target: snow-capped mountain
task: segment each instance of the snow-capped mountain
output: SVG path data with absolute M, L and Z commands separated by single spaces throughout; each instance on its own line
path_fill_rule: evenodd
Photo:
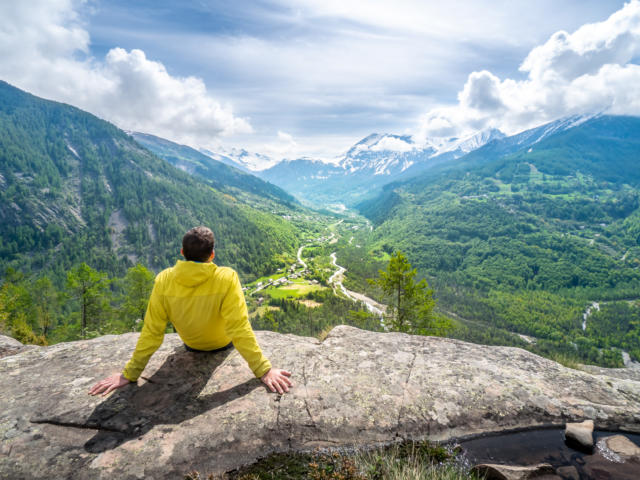
M 278 162 L 268 156 L 258 153 L 250 152 L 244 149 L 234 148 L 229 149 L 221 149 L 216 152 L 206 149 L 200 149 L 200 152 L 214 159 L 230 165 L 248 172 L 256 172 L 270 168 Z
M 366 173 L 377 176 L 394 176 L 423 164 L 429 164 L 458 158 L 494 140 L 500 140 L 506 136 L 498 129 L 487 129 L 463 138 L 431 139 L 418 143 L 410 136 L 406 135 L 381 134 L 375 133 L 368 136 L 350 148 L 339 163 L 345 174 Z
M 548 137 L 578 126 L 599 115 L 598 114 L 566 117 L 509 137 L 498 129 L 486 129 L 467 136 L 446 138 L 430 138 L 419 141 L 410 136 L 385 133 L 373 133 L 356 143 L 332 164 L 307 158 L 277 162 L 265 155 L 251 153 L 242 149 L 232 149 L 216 153 L 204 151 L 208 156 L 251 172 L 295 195 L 299 198 L 321 203 L 340 201 L 350 204 L 354 204 L 389 183 L 395 181 L 404 181 L 438 167 L 442 167 L 457 160 L 471 162 L 489 158 L 495 158 L 524 149 L 535 149 L 535 144 Z
M 432 157 L 436 157 L 444 154 L 445 153 L 452 153 L 461 156 L 479 148 L 494 140 L 499 140 L 505 138 L 505 134 L 499 130 L 494 128 L 489 128 L 468 136 L 460 138 L 454 137 L 445 141 L 438 145 L 436 144 L 433 145 L 436 151 Z
M 315 160 L 303 159 L 282 161 L 272 167 L 257 173 L 260 177 L 277 185 L 302 199 L 309 199 L 319 202 L 333 202 L 340 200 L 351 203 L 392 181 L 418 174 L 431 167 L 457 158 L 492 141 L 504 138 L 504 134 L 497 130 L 486 130 L 465 138 L 431 139 L 425 142 L 417 143 L 411 136 L 401 135 L 374 133 L 361 140 L 354 145 L 334 163 L 330 164 Z
M 388 134 L 381 134 L 375 133 L 368 136 L 349 149 L 339 162 L 338 165 L 344 170 L 344 174 L 366 173 L 372 175 L 391 175 L 395 173 L 404 171 L 416 162 L 428 157 L 434 151 L 430 148 L 425 150 L 414 143 L 411 137 Z

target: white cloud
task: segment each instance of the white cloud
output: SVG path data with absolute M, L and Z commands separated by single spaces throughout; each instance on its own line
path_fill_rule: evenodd
M 234 116 L 230 106 L 224 105 L 210 96 L 203 81 L 194 77 L 177 77 L 169 74 L 163 64 L 147 59 L 143 51 L 112 48 L 103 61 L 88 56 L 90 40 L 89 35 L 76 12 L 84 2 L 68 0 L 34 0 L 27 2 L 0 2 L 0 78 L 40 96 L 73 104 L 115 123 L 121 128 L 144 131 L 186 143 L 208 145 L 215 141 L 215 137 L 252 131 L 248 121 Z
M 599 111 L 617 114 L 640 115 L 640 67 L 632 62 L 640 53 L 640 1 L 632 0 L 604 21 L 584 25 L 571 34 L 563 31 L 556 32 L 543 44 L 531 49 L 519 69 L 528 76 L 524 79 L 499 78 L 487 70 L 471 73 L 458 97 L 457 105 L 434 108 L 424 115 L 415 134 L 418 140 L 433 136 L 439 137 L 459 135 L 487 127 L 496 127 L 510 134 L 570 114 Z
M 267 143 L 262 146 L 261 151 L 265 152 L 269 156 L 278 160 L 297 157 L 300 153 L 300 147 L 291 134 L 278 130 L 276 139 Z

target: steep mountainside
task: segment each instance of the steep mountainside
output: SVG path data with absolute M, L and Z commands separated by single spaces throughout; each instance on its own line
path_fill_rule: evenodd
M 297 202 L 292 196 L 280 188 L 262 180 L 256 176 L 228 165 L 190 147 L 172 142 L 152 135 L 136 132 L 131 132 L 134 139 L 160 157 L 182 170 L 208 181 L 213 187 L 222 192 L 243 196 L 248 195 L 247 201 L 258 203 L 265 200 L 270 200 L 291 205 Z
M 562 125 L 553 124 L 487 145 L 460 159 L 455 166 L 441 167 L 406 182 L 389 185 L 377 199 L 360 205 L 361 211 L 375 223 L 373 250 L 403 249 L 421 273 L 429 276 L 436 287 L 442 307 L 464 317 L 542 339 L 538 344 L 542 349 L 546 340 L 572 354 L 577 348 L 583 359 L 596 360 L 599 354 L 596 348 L 615 346 L 630 350 L 640 360 L 640 324 L 635 320 L 640 309 L 612 305 L 605 308 L 606 313 L 583 325 L 583 313 L 591 301 L 605 302 L 640 298 L 640 168 L 640 118 L 599 116 Z
M 269 271 L 275 266 L 276 255 L 293 249 L 296 242 L 293 227 L 280 217 L 245 206 L 232 197 L 181 171 L 144 149 L 128 135 L 114 126 L 74 107 L 37 98 L 0 81 L 0 269 L 12 265 L 23 270 L 45 268 L 59 273 L 84 260 L 97 268 L 117 272 L 138 259 L 158 269 L 173 263 L 178 256 L 180 239 L 185 230 L 197 224 L 211 225 L 217 236 L 217 258 L 220 263 L 234 266 L 244 273 L 258 274 Z

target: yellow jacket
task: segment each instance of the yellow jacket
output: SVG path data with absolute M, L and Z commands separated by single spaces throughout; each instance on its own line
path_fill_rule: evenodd
M 178 261 L 174 267 L 166 269 L 157 275 L 144 320 L 144 325 L 134 353 L 122 372 L 125 377 L 131 381 L 136 381 L 147 364 L 149 359 L 162 343 L 168 320 L 173 324 L 180 337 L 189 347 L 200 350 L 211 350 L 223 347 L 232 341 L 235 347 L 247 362 L 256 377 L 262 377 L 272 366 L 262 353 L 248 319 L 248 314 L 243 292 L 236 271 L 227 267 L 219 267 L 212 263 L 202 263 L 187 261 Z

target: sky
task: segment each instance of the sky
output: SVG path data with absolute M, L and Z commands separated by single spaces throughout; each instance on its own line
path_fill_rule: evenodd
M 624 1 L 592 0 L 475 0 L 420 1 L 408 0 L 261 0 L 232 2 L 213 0 L 32 0 L 28 2 L 0 1 L 0 79 L 40 96 L 76 105 L 126 129 L 149 133 L 195 147 L 217 151 L 237 147 L 268 155 L 274 159 L 309 157 L 330 160 L 345 152 L 356 142 L 373 132 L 411 135 L 417 144 L 495 127 L 510 135 L 566 115 L 593 112 L 640 115 L 640 0 Z

